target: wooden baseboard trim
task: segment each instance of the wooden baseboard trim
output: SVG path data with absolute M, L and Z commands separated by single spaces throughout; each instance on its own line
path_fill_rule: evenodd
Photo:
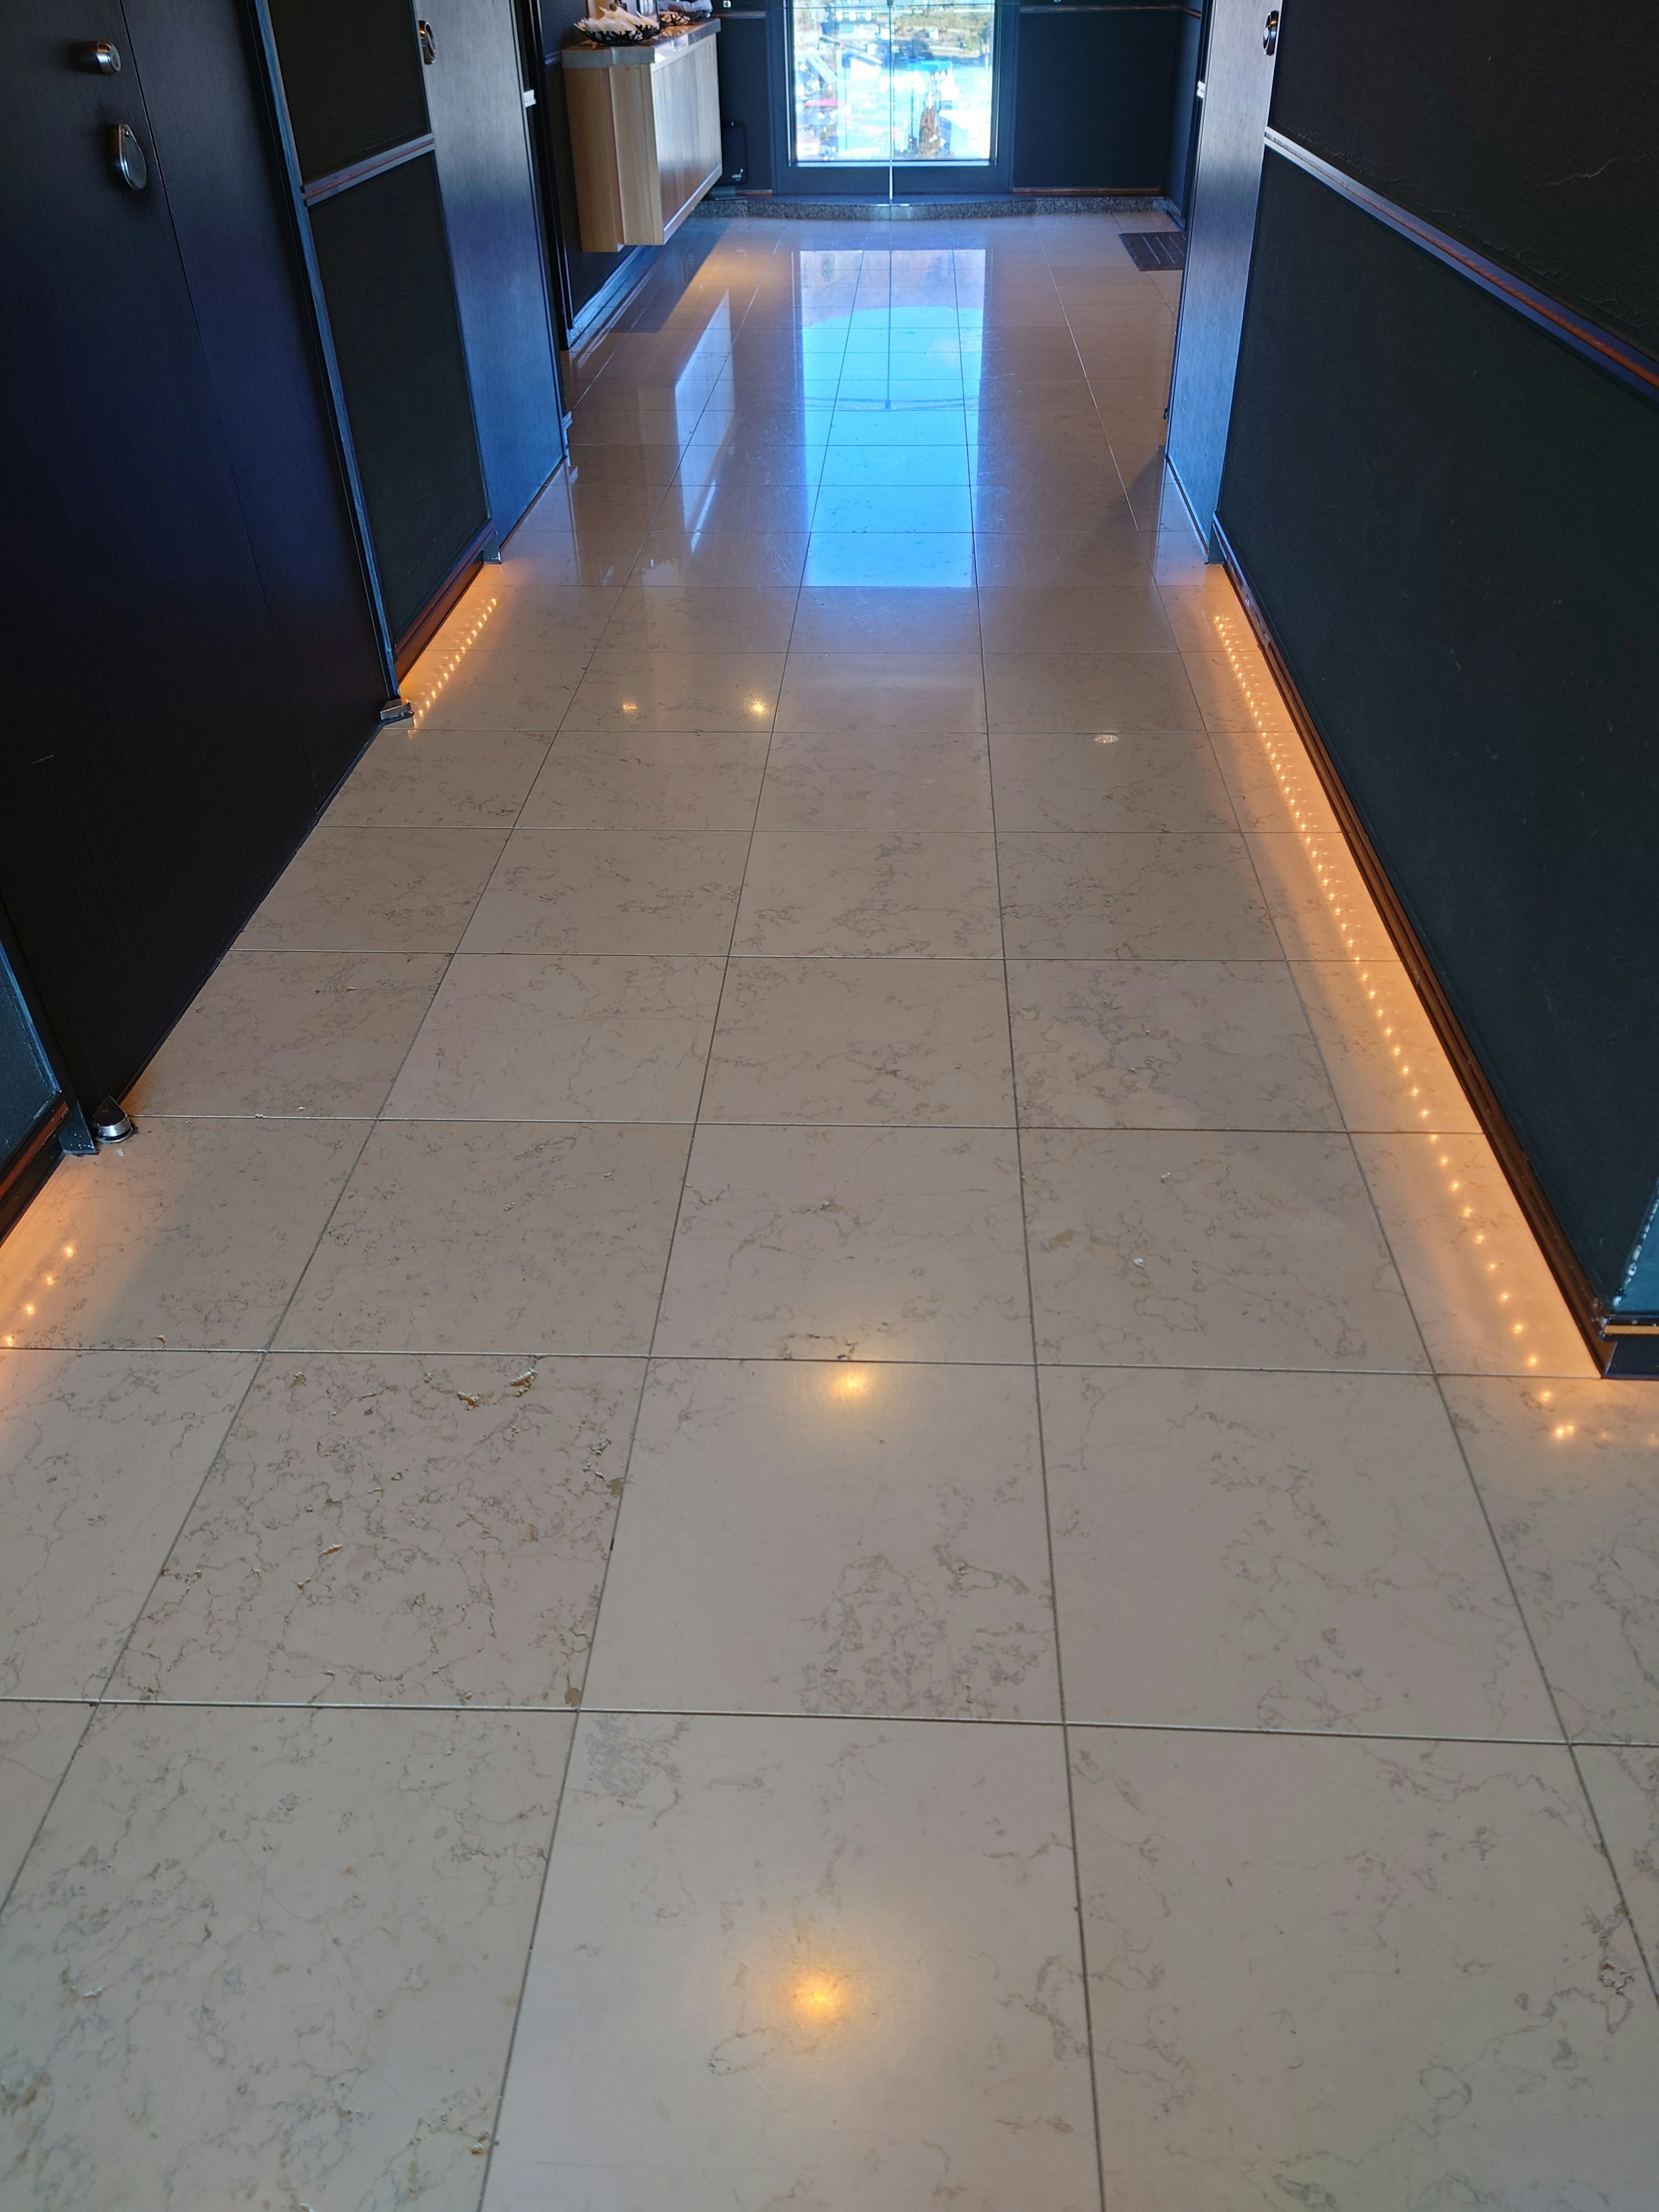
M 1601 1371 L 1655 1372 L 1645 1355 L 1659 1350 L 1659 1322 L 1628 1320 L 1611 1313 L 1594 1290 L 1425 951 L 1275 640 L 1271 625 L 1218 520 L 1212 527 L 1226 574 L 1287 707 L 1351 852 L 1414 989 L 1551 1270 L 1590 1353 Z

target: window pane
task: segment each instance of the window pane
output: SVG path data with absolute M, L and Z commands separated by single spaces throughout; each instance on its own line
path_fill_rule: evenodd
M 794 158 L 801 163 L 986 162 L 992 158 L 994 0 L 792 0 Z
M 830 0 L 796 0 L 793 9 L 795 157 L 798 162 L 887 163 L 890 158 L 889 7 L 885 4 L 830 4 Z
M 893 107 L 892 159 L 902 162 L 988 161 L 992 153 L 992 97 L 994 0 L 895 0 L 891 9 Z

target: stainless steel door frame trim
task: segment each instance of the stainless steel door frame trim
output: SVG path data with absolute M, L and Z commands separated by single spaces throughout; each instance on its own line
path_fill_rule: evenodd
M 1638 348 L 1606 331 L 1421 218 L 1369 188 L 1271 126 L 1264 133 L 1265 146 L 1554 336 L 1596 364 L 1650 398 L 1659 394 L 1659 362 Z
M 436 149 L 434 135 L 430 131 L 381 154 L 304 184 L 301 191 L 307 209 Z

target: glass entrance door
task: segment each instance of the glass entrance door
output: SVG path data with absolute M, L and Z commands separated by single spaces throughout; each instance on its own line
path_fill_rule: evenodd
M 994 0 L 788 0 L 787 9 L 790 191 L 835 197 L 1000 190 L 998 98 L 1000 81 L 999 17 L 1006 12 Z

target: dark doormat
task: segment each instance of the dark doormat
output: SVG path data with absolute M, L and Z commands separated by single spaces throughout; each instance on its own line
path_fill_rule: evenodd
M 1185 269 L 1186 235 L 1181 231 L 1122 234 L 1122 242 L 1136 267 L 1144 271 Z

